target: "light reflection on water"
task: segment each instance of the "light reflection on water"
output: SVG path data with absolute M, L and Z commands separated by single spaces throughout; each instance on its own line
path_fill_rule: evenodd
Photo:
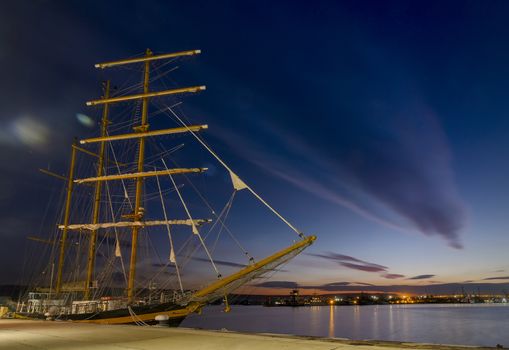
M 334 327 L 335 321 L 334 323 L 335 317 L 335 308 L 332 304 L 330 307 L 329 305 L 329 324 L 328 337 L 334 337 Z
M 509 304 L 448 304 L 446 305 L 394 305 L 346 306 L 279 307 L 247 306 L 233 306 L 231 313 L 225 314 L 220 306 L 207 307 L 201 315 L 191 315 L 182 323 L 182 327 L 213 329 L 226 329 L 234 331 L 304 335 L 356 339 L 368 339 L 453 344 L 493 346 L 501 344 L 509 347 Z

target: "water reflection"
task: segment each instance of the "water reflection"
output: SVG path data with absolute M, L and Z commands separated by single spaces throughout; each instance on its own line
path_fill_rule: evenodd
M 394 306 L 393 305 L 389 305 L 388 307 L 389 313 L 388 311 L 389 321 L 388 323 L 389 327 L 389 334 L 392 338 L 395 334 L 393 333 L 395 332 L 394 327 L 394 321 L 393 310 Z
M 334 331 L 335 327 L 334 320 L 334 315 L 336 307 L 334 305 L 330 305 L 329 310 L 329 330 L 328 337 L 335 337 L 335 333 Z
M 373 318 L 373 337 L 374 339 L 378 339 L 379 337 L 379 324 L 378 320 L 379 316 L 378 310 L 378 306 L 375 306 L 373 312 L 374 313 Z
M 321 330 L 322 324 L 320 318 L 324 316 L 322 308 L 319 306 L 312 306 L 308 308 L 309 312 L 310 322 L 308 323 L 310 331 L 314 333 L 318 333 L 324 330 Z M 302 312 L 299 312 L 301 308 L 293 308 L 298 316 L 296 315 L 296 317 L 304 318 L 305 320 L 305 315 L 302 314 Z M 297 333 L 292 333 L 295 334 Z
M 389 305 L 367 306 L 336 306 L 288 307 L 234 306 L 229 314 L 221 313 L 221 307 L 206 307 L 202 315 L 192 315 L 183 322 L 182 327 L 196 327 L 208 329 L 219 329 L 224 328 L 235 331 L 276 333 L 358 339 L 374 339 L 400 341 L 491 346 L 498 344 L 509 345 L 509 305 L 497 304 L 492 305 L 481 304 L 455 306 L 451 305 Z

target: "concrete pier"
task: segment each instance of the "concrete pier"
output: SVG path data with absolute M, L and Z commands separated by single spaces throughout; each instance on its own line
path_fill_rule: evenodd
M 263 334 L 247 334 L 223 331 L 210 331 L 181 328 L 169 328 L 126 326 L 112 326 L 83 324 L 68 322 L 20 320 L 0 320 L 0 349 L 18 350 L 25 349 L 106 349 L 117 350 L 121 349 L 140 350 L 178 349 L 223 350 L 227 349 L 244 350 L 300 349 L 321 350 L 366 350 L 439 349 L 443 350 L 466 349 L 481 349 L 483 348 L 437 345 L 389 342 L 355 341 L 340 339 L 332 339 Z

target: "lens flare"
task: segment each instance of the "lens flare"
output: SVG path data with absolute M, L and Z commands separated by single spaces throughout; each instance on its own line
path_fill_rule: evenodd
M 83 125 L 89 128 L 90 128 L 94 127 L 95 123 L 93 119 L 86 115 L 81 113 L 77 113 L 76 116 L 77 120 Z
M 39 121 L 29 117 L 24 117 L 17 119 L 12 123 L 11 128 L 13 134 L 15 138 L 23 144 L 30 146 L 42 146 L 46 144 L 48 140 L 50 133 L 49 129 L 43 124 Z

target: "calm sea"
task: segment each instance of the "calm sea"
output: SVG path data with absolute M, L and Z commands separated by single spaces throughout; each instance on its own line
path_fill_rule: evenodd
M 233 306 L 230 313 L 222 313 L 222 307 L 214 306 L 205 308 L 202 314 L 189 316 L 180 326 L 185 327 L 211 329 L 225 329 L 235 331 L 273 333 L 327 337 L 346 338 L 358 340 L 384 340 L 466 345 L 493 346 L 499 344 L 509 347 L 509 304 L 464 304 L 424 305 L 415 305 L 337 306 L 289 307 Z

